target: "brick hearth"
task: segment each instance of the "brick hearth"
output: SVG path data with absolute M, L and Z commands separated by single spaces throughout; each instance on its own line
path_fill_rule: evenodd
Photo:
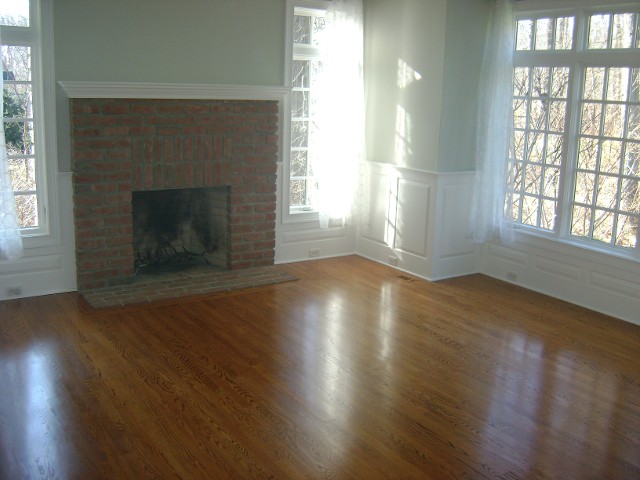
M 276 175 L 278 140 L 278 103 L 273 101 L 104 99 L 71 99 L 72 144 L 78 289 L 82 291 L 127 283 L 134 274 L 132 230 L 132 191 L 228 186 L 227 217 L 228 232 L 227 269 L 234 270 L 273 265 L 275 242 Z

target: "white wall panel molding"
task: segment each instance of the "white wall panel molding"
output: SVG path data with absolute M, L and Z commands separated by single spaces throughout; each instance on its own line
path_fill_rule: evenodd
M 464 184 L 459 184 L 455 185 L 440 185 L 441 198 L 444 208 L 442 209 L 447 218 L 442 221 L 452 223 L 449 228 L 444 228 L 439 231 L 440 255 L 441 258 L 447 258 L 461 255 L 474 254 L 476 249 L 470 235 L 469 226 L 469 209 L 471 192 L 468 185 Z
M 396 232 L 395 237 L 394 248 L 400 251 L 420 257 L 427 258 L 427 249 L 428 227 L 430 207 L 431 186 L 424 183 L 398 178 L 397 183 L 397 194 L 395 228 Z
M 470 206 L 472 201 L 473 183 L 475 176 L 473 172 L 461 172 L 459 173 L 446 173 L 437 175 L 437 189 L 435 223 L 432 258 L 433 256 L 433 263 L 431 275 L 433 279 L 440 279 L 463 275 L 477 272 L 477 249 L 471 238 L 469 224 Z
M 431 267 L 430 249 L 431 249 L 429 233 L 431 229 L 433 214 L 435 175 L 429 172 L 397 167 L 393 165 L 367 162 L 365 172 L 365 181 L 368 186 L 368 204 L 365 208 L 360 234 L 358 240 L 357 253 L 380 263 L 391 265 L 424 278 L 429 278 Z
M 628 275 L 623 276 L 621 275 L 612 275 L 596 271 L 589 271 L 589 281 L 590 285 L 601 289 L 607 292 L 625 297 L 640 298 L 640 281 L 636 281 L 635 279 L 630 279 Z M 640 310 L 638 310 L 638 320 L 640 323 Z
M 25 257 L 17 260 L 0 262 L 0 300 L 22 297 L 27 297 L 72 291 L 76 291 L 75 240 L 73 219 L 72 180 L 72 173 L 60 173 L 57 178 L 61 229 L 61 236 L 55 245 L 49 245 L 45 247 L 25 249 Z M 17 295 L 9 295 L 8 289 L 19 289 L 21 293 Z
M 296 262 L 314 259 L 335 257 L 348 255 L 356 253 L 355 248 L 357 227 L 352 225 L 341 227 L 320 228 L 315 221 L 315 228 L 309 228 L 309 226 L 288 224 L 280 225 L 276 234 L 276 254 L 275 263 L 279 264 Z
M 336 226 L 324 229 L 320 227 L 318 219 L 291 221 L 284 194 L 284 182 L 288 181 L 285 175 L 283 165 L 279 163 L 277 169 L 277 187 L 276 234 L 275 263 L 279 264 L 296 262 L 313 259 L 334 257 L 347 255 L 355 253 L 357 225 Z
M 318 227 L 314 229 L 307 229 L 283 232 L 282 237 L 284 246 L 285 246 L 297 243 L 319 240 L 339 239 L 343 239 L 347 237 L 347 229 L 344 227 L 336 227 L 324 229 Z
M 19 276 L 23 274 L 27 274 L 38 273 L 55 270 L 58 270 L 62 268 L 62 258 L 61 254 L 57 253 L 58 254 L 41 255 L 33 257 L 26 257 L 9 261 L 3 261 L 1 265 L 2 267 L 2 277 L 6 278 L 10 276 Z M 7 281 L 8 280 L 4 280 L 3 284 Z
M 553 258 L 536 255 L 534 257 L 534 269 L 550 274 L 570 280 L 578 282 L 581 278 L 582 272 L 580 267 L 560 260 L 557 258 Z
M 362 227 L 357 253 L 381 263 L 390 264 L 404 271 L 432 280 L 476 272 L 476 248 L 468 237 L 468 214 L 473 174 L 468 172 L 456 173 L 438 173 L 395 166 L 387 164 L 369 163 L 366 181 L 370 191 L 368 196 L 370 200 Z
M 489 256 L 504 261 L 509 262 L 517 266 L 528 268 L 529 264 L 529 256 L 527 252 L 518 249 L 514 246 L 505 246 L 493 243 L 489 243 L 487 246 Z
M 361 234 L 366 240 L 384 245 L 390 244 L 386 235 L 388 223 L 387 220 L 390 215 L 395 215 L 395 206 L 393 212 L 388 211 L 392 206 L 390 199 L 392 188 L 391 184 L 393 177 L 388 175 L 386 170 L 379 168 L 374 165 L 365 170 L 365 178 L 363 181 L 367 186 L 366 202 L 361 213 L 362 222 L 361 227 Z
M 516 242 L 509 246 L 489 244 L 482 249 L 481 272 L 494 277 L 622 319 L 635 323 L 640 325 L 640 265 L 634 261 L 543 238 L 525 234 L 518 234 Z
M 368 187 L 368 198 L 358 239 L 357 253 L 374 261 L 396 267 L 424 278 L 429 278 L 431 268 L 430 249 L 428 232 L 431 227 L 433 196 L 434 175 L 428 172 L 396 167 L 395 165 L 367 162 L 365 173 L 365 181 Z

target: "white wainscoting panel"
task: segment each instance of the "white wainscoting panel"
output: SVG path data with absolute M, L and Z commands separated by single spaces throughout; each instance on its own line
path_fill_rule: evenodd
M 321 228 L 318 221 L 308 221 L 299 223 L 290 222 L 285 224 L 281 223 L 276 225 L 276 240 L 275 263 L 279 264 L 349 255 L 355 253 L 355 247 L 357 227 L 353 225 Z
M 589 282 L 592 286 L 600 289 L 608 293 L 625 297 L 640 298 L 640 281 L 637 279 L 630 279 L 628 275 L 611 275 L 597 271 L 589 271 Z M 640 321 L 640 309 L 636 311 L 638 317 L 636 320 Z
M 481 272 L 494 277 L 594 310 L 640 325 L 640 264 L 635 261 L 540 237 L 519 233 L 514 244 L 508 246 L 492 244 L 486 244 L 482 250 Z
M 393 265 L 402 270 L 427 279 L 435 280 L 470 273 L 477 271 L 475 247 L 468 237 L 468 214 L 470 202 L 470 187 L 474 175 L 467 173 L 436 173 L 404 168 L 386 164 L 368 163 L 369 202 L 366 220 L 359 238 L 357 253 L 378 262 Z
M 431 278 L 435 280 L 468 274 L 477 272 L 477 249 L 470 236 L 469 221 L 470 207 L 472 200 L 474 174 L 470 172 L 463 172 L 459 173 L 440 173 L 437 178 L 437 202 L 434 245 L 433 250 L 433 262 Z
M 417 172 L 413 170 L 399 168 L 389 164 L 383 164 L 369 162 L 365 172 L 369 189 L 365 220 L 358 240 L 357 253 L 372 260 L 389 265 L 425 278 L 429 278 L 431 265 L 429 254 L 429 234 L 431 227 L 434 176 L 426 172 Z
M 528 268 L 529 260 L 529 256 L 527 252 L 522 250 L 519 250 L 513 246 L 509 246 L 509 247 L 493 243 L 488 243 L 486 247 L 490 256 L 496 259 L 513 264 L 514 266 L 518 266 Z
M 468 185 L 464 184 L 456 185 L 441 185 L 441 196 L 444 206 L 443 210 L 447 212 L 447 218 L 443 220 L 452 224 L 449 228 L 441 229 L 439 236 L 441 247 L 441 255 L 443 258 L 465 254 L 471 254 L 475 253 L 475 247 L 470 238 L 469 231 L 469 207 L 471 200 L 471 193 Z
M 355 253 L 357 225 L 333 226 L 326 228 L 321 228 L 317 218 L 309 218 L 309 215 L 300 216 L 301 220 L 296 220 L 296 216 L 288 214 L 288 203 L 285 199 L 284 190 L 284 182 L 288 181 L 284 172 L 283 164 L 279 161 L 277 171 L 277 186 L 276 199 L 277 203 L 276 218 L 276 232 L 275 263 L 279 264 L 348 255 Z
M 76 291 L 75 242 L 73 212 L 72 173 L 59 173 L 56 184 L 59 194 L 59 215 L 50 216 L 59 222 L 55 227 L 59 234 L 55 243 L 46 246 L 26 249 L 24 258 L 16 260 L 0 262 L 0 300 L 22 297 L 28 297 L 72 291 Z M 22 293 L 16 296 L 8 296 L 7 288 L 20 288 Z
M 395 246 L 397 250 L 421 257 L 427 258 L 427 247 L 428 219 L 430 203 L 430 185 L 400 178 L 397 181 L 397 217 L 395 223 L 396 238 Z
M 366 211 L 362 216 L 364 224 L 361 226 L 362 236 L 371 242 L 377 243 L 382 246 L 386 245 L 389 246 L 395 242 L 395 238 L 389 238 L 389 234 L 394 231 L 390 227 L 394 222 L 388 219 L 394 219 L 397 213 L 393 199 L 394 195 L 391 180 L 385 172 L 379 169 L 370 170 L 368 177 L 368 188 L 369 196 Z
M 558 276 L 559 278 L 563 278 L 570 281 L 579 282 L 582 274 L 580 267 L 557 258 L 552 258 L 549 256 L 545 256 L 535 255 L 533 268 L 545 273 Z

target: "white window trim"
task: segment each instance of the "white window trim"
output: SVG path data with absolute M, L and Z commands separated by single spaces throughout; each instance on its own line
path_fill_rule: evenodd
M 293 58 L 294 51 L 293 42 L 293 26 L 295 11 L 299 9 L 305 9 L 311 13 L 326 10 L 332 0 L 287 0 L 285 26 L 286 30 L 285 41 L 285 67 L 284 71 L 285 85 L 288 90 L 284 104 L 283 133 L 283 140 L 282 197 L 282 223 L 296 223 L 317 222 L 320 214 L 315 210 L 308 211 L 304 210 L 292 211 L 289 205 L 290 193 L 290 171 L 291 149 L 291 109 Z
M 529 0 L 515 3 L 516 20 L 524 18 L 543 18 L 547 15 L 560 15 L 566 13 L 576 14 L 576 29 L 573 52 L 574 59 L 571 63 L 563 62 L 554 51 L 535 52 L 532 56 L 538 56 L 540 65 L 549 66 L 568 66 L 573 72 L 573 80 L 569 86 L 567 131 L 569 136 L 577 136 L 577 125 L 580 120 L 579 75 L 587 64 L 612 64 L 640 68 L 640 59 L 639 50 L 627 51 L 608 50 L 604 52 L 585 50 L 582 46 L 581 38 L 588 34 L 581 26 L 586 24 L 580 19 L 600 12 L 613 13 L 626 11 L 630 8 L 640 12 L 640 2 L 619 2 L 609 5 L 600 0 Z M 529 237 L 551 240 L 559 244 L 573 247 L 640 263 L 640 234 L 635 249 L 625 249 L 599 244 L 593 240 L 570 235 L 570 222 L 566 219 L 570 212 L 576 165 L 575 138 L 570 138 L 565 148 L 571 148 L 561 168 L 563 178 L 558 199 L 558 210 L 562 215 L 562 221 L 554 231 L 548 231 L 535 227 L 516 223 L 514 227 L 518 236 L 523 235 Z M 532 66 L 531 62 L 520 61 L 515 57 L 513 66 Z M 582 63 L 576 60 L 579 53 Z
M 36 177 L 38 192 L 38 204 L 39 226 L 35 228 L 26 228 L 21 230 L 25 257 L 41 254 L 40 248 L 60 244 L 60 235 L 57 176 L 58 172 L 56 149 L 56 129 L 55 106 L 56 98 L 54 64 L 53 29 L 53 20 L 52 1 L 30 0 L 30 18 L 29 27 L 20 27 L 21 30 L 15 32 L 14 38 L 30 44 L 32 53 L 32 78 L 34 93 L 34 110 L 39 113 L 35 116 L 34 121 L 39 137 L 36 142 Z
M 537 14 L 552 13 L 556 14 L 564 11 L 573 11 L 580 9 L 590 11 L 618 9 L 622 9 L 639 6 L 637 0 L 618 1 L 620 2 L 601 0 L 523 0 L 525 1 L 516 0 L 514 7 L 515 14 Z

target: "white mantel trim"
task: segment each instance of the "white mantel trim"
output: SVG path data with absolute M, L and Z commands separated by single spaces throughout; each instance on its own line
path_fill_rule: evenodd
M 244 85 L 187 84 L 159 83 L 106 82 L 59 81 L 59 85 L 69 98 L 134 98 L 157 99 L 205 99 L 228 100 L 273 100 L 282 101 L 292 89 L 286 87 Z

